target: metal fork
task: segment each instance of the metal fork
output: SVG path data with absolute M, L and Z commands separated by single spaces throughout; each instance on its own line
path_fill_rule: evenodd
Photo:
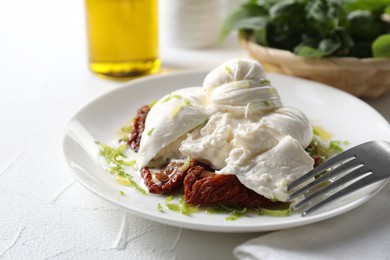
M 291 200 L 301 195 L 306 193 L 305 198 L 293 206 L 295 210 L 306 206 L 316 200 L 321 200 L 303 211 L 302 216 L 305 216 L 325 206 L 334 201 L 368 185 L 373 183 L 390 177 L 390 143 L 385 141 L 371 141 L 359 145 L 345 151 L 330 159 L 288 185 L 289 192 L 294 188 L 312 179 L 315 179 L 293 193 L 288 197 Z M 338 189 L 336 188 L 341 187 L 336 192 L 328 196 L 319 197 Z

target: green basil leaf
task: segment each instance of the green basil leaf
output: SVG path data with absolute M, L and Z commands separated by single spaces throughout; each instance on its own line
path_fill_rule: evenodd
M 271 24 L 270 23 L 267 27 L 267 38 L 269 45 L 269 46 L 276 48 L 284 49 L 292 51 L 296 45 L 298 45 L 302 40 L 301 34 L 299 33 L 294 32 L 290 31 L 284 31 L 283 26 L 275 26 Z
M 326 0 L 312 0 L 307 3 L 306 7 L 306 18 L 309 25 L 321 36 L 326 37 L 332 35 L 338 28 L 346 25 L 347 21 L 345 12 L 342 6 L 338 1 Z
M 388 15 L 390 15 L 390 2 L 388 6 L 386 6 L 384 13 Z
M 390 0 L 250 0 L 237 9 L 226 19 L 220 32 L 221 40 L 233 30 L 238 30 L 240 35 L 251 36 L 261 45 L 292 51 L 301 56 L 308 57 L 347 56 L 360 57 L 367 57 L 374 52 L 373 40 L 378 39 L 375 48 L 376 55 L 387 55 L 387 47 L 383 39 L 379 40 L 378 36 L 390 33 L 389 19 L 390 15 Z
M 377 58 L 384 57 L 390 57 L 390 34 L 386 34 L 379 37 L 373 42 L 372 47 L 373 57 Z
M 266 28 L 262 28 L 254 31 L 254 36 L 257 43 L 264 46 L 268 46 L 267 36 L 267 32 Z
M 350 34 L 347 30 L 343 28 L 339 28 L 336 32 L 335 36 L 332 37 L 337 37 L 339 38 L 341 42 L 341 46 L 337 54 L 339 56 L 346 56 L 349 52 L 348 50 L 354 46 L 355 42 L 353 38 L 352 38 Z
M 268 11 L 263 7 L 256 4 L 254 0 L 247 3 L 240 6 L 236 9 L 229 15 L 226 18 L 223 22 L 219 34 L 219 38 L 222 40 L 233 31 L 239 29 L 237 30 L 246 29 L 258 29 L 266 27 L 268 16 Z
M 274 25 L 274 30 L 278 31 L 278 33 L 283 34 L 293 34 L 297 32 L 301 32 L 306 27 L 305 18 L 305 6 L 302 1 L 290 0 L 282 0 L 272 6 L 269 10 L 270 24 Z
M 385 8 L 390 4 L 390 0 L 352 0 L 346 1 L 344 0 L 344 7 L 347 12 L 350 12 L 358 10 L 363 10 L 372 12 L 376 14 L 382 13 Z
M 350 24 L 349 29 L 351 36 L 357 39 L 370 39 L 372 40 L 385 32 L 387 26 L 377 18 L 369 11 L 358 10 L 348 13 L 348 19 Z
M 277 2 L 273 5 L 271 7 L 269 10 L 270 19 L 274 21 L 278 20 L 283 21 L 294 18 L 292 17 L 298 13 L 303 13 L 304 9 L 304 4 L 301 2 L 293 0 L 282 0 Z
M 337 37 L 334 37 L 330 38 L 326 38 L 321 40 L 318 45 L 318 49 L 322 51 L 325 55 L 325 56 L 329 56 L 334 53 L 337 49 L 339 49 L 341 45 L 341 42 L 339 38 Z
M 320 41 L 318 40 L 313 39 L 309 39 L 307 40 L 306 40 L 301 43 L 294 48 L 294 52 L 299 56 L 301 56 L 307 58 L 320 58 L 325 56 L 325 53 L 321 50 L 317 48 L 318 45 Z
M 303 46 L 297 50 L 296 53 L 299 57 L 300 56 L 307 58 L 321 58 L 325 56 L 325 55 L 322 51 L 312 47 L 308 46 Z
M 341 45 L 341 39 L 336 36 L 335 36 L 331 38 L 325 38 L 320 40 L 316 39 L 311 39 L 304 41 L 295 48 L 294 51 L 297 55 L 309 58 L 318 58 L 322 57 L 329 56 L 339 49 Z

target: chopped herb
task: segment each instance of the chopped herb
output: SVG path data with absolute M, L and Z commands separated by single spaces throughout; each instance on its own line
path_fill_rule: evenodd
M 190 157 L 187 157 L 186 161 L 185 162 L 179 169 L 179 171 L 183 172 L 187 170 L 189 168 L 191 160 L 190 161 Z
M 269 107 L 270 106 L 270 102 L 268 100 L 264 100 L 263 103 L 266 107 Z
M 227 217 L 226 216 L 225 220 L 232 221 L 236 220 L 244 215 L 246 211 L 246 209 L 245 207 L 245 211 L 241 212 L 239 211 L 235 211 L 229 214 L 231 215 Z
M 343 148 L 339 145 L 344 144 L 345 144 L 345 142 L 337 141 L 331 141 L 329 144 L 329 149 L 336 150 L 334 151 L 342 152 L 343 150 Z
M 124 160 L 125 156 L 124 151 L 128 144 L 124 144 L 116 148 L 111 147 L 107 145 L 101 143 L 97 141 L 96 143 L 99 147 L 100 153 L 105 159 L 108 168 L 107 169 L 109 173 L 114 175 L 117 182 L 125 186 L 129 186 L 134 188 L 142 194 L 146 194 L 146 191 L 143 189 L 132 179 L 133 177 L 125 172 L 124 167 L 127 166 L 131 166 L 135 165 L 136 161 L 135 160 L 127 161 Z
M 171 99 L 171 94 L 168 94 L 165 99 L 162 100 L 161 103 L 165 103 Z
M 229 66 L 225 66 L 225 70 L 228 74 L 233 75 L 233 71 L 232 70 Z
M 121 190 L 119 191 L 120 195 L 124 196 L 126 194 Z
M 132 176 L 128 174 L 123 171 L 120 171 L 117 176 L 122 177 L 123 185 L 132 187 L 136 189 L 139 192 L 144 195 L 146 194 L 146 191 L 137 184 L 138 183 L 134 181 Z M 123 180 L 126 179 L 126 181 Z
M 108 170 L 110 174 L 115 175 L 119 174 L 117 173 L 121 171 L 122 171 L 122 167 L 120 166 L 115 165 L 115 166 L 110 167 L 106 170 Z
M 247 212 L 247 208 L 246 207 L 240 208 L 235 208 L 231 207 L 221 204 L 221 208 L 222 208 L 228 212 L 229 212 L 229 216 L 225 218 L 225 220 L 232 221 L 236 220 L 241 217 Z
M 183 97 L 180 95 L 172 95 L 172 93 L 171 93 L 167 95 L 165 99 L 163 99 L 161 103 L 165 103 L 171 99 L 174 98 L 180 99 Z
M 213 213 L 222 214 L 229 214 L 229 216 L 225 218 L 225 220 L 230 221 L 234 221 L 248 213 L 257 211 L 259 215 L 282 216 L 287 216 L 291 214 L 292 212 L 290 205 L 290 203 L 279 203 L 273 208 L 258 208 L 254 210 L 250 210 L 245 207 L 233 207 L 227 206 L 223 204 L 220 204 L 219 207 L 211 207 L 207 208 L 205 212 L 208 214 L 215 214 Z
M 332 154 L 330 150 L 325 146 L 315 137 L 313 137 L 313 138 L 310 145 L 306 148 L 306 152 L 312 157 L 316 156 L 320 156 L 321 158 L 321 163 L 326 159 Z
M 239 81 L 231 82 L 231 84 L 229 84 L 229 87 L 237 89 L 246 89 L 251 88 L 252 85 L 250 80 L 242 80 L 244 81 Z
M 245 207 L 241 208 L 237 207 L 232 207 L 222 204 L 220 204 L 219 207 L 210 207 L 206 209 L 206 213 L 209 214 L 215 214 L 213 213 L 222 214 L 228 214 L 229 216 L 225 218 L 225 220 L 230 221 L 232 221 L 236 220 L 247 213 L 248 211 L 249 210 Z
M 318 126 L 314 126 L 312 127 L 313 129 L 313 134 L 319 137 L 321 140 L 326 141 L 330 140 L 332 138 L 332 134 L 329 132 L 324 130 L 322 127 Z
M 176 212 L 180 212 L 180 206 L 176 204 L 171 203 L 174 199 L 175 198 L 171 195 L 172 196 L 168 196 L 165 201 L 165 204 L 168 209 Z
M 314 136 L 310 145 L 306 148 L 306 152 L 313 158 L 318 156 L 319 158 L 319 163 L 321 163 L 333 155 L 343 151 L 344 150 L 341 146 L 346 145 L 349 143 L 346 141 L 333 141 L 329 142 L 329 145 L 324 144 L 321 142 Z
M 125 142 L 126 142 L 128 134 L 132 131 L 134 127 L 135 117 L 132 118 L 132 119 L 119 129 L 118 133 L 119 139 L 120 139 Z
M 132 184 L 130 179 L 119 175 L 118 174 L 115 178 L 117 182 L 121 184 L 122 185 L 127 186 L 131 186 L 131 184 Z
M 261 86 L 266 86 L 271 84 L 271 83 L 268 79 L 264 79 L 260 81 L 259 84 Z
M 166 206 L 169 210 L 180 213 L 184 215 L 190 215 L 198 211 L 198 207 L 193 206 L 186 204 L 183 196 L 180 196 L 179 200 L 179 204 L 175 204 L 171 202 L 174 200 L 174 197 L 171 195 L 166 198 L 165 203 Z
M 123 163 L 127 166 L 132 166 L 136 164 L 136 160 L 132 160 L 130 161 L 125 162 Z
M 174 119 L 179 111 L 182 109 L 182 105 L 181 104 L 177 104 L 170 113 L 169 116 L 170 119 Z
M 120 130 L 121 133 L 127 134 L 131 132 L 134 127 L 132 123 L 131 125 L 127 125 L 123 126 Z
M 277 216 L 287 216 L 291 215 L 292 212 L 291 207 L 286 207 L 288 208 L 280 209 L 275 209 L 259 208 L 259 215 Z
M 150 129 L 147 133 L 148 136 L 150 136 L 153 132 L 155 128 L 154 127 Z
M 150 103 L 148 104 L 150 105 L 148 105 L 150 109 L 156 104 L 158 100 L 154 100 Z
M 184 196 L 180 196 L 179 201 L 181 210 L 180 212 L 185 215 L 190 215 L 198 211 L 198 207 L 190 205 L 185 202 Z
M 230 212 L 228 212 L 224 209 L 223 209 L 220 207 L 207 207 L 205 211 L 206 214 L 227 214 Z
M 119 165 L 124 163 L 123 159 L 119 159 L 122 158 L 126 158 L 126 157 L 123 152 L 127 148 L 127 144 L 123 144 L 117 148 L 114 148 L 107 145 L 101 143 L 97 141 L 96 144 L 98 144 L 100 152 L 100 153 L 105 159 L 107 164 L 111 164 L 110 163 Z
M 121 185 L 133 187 L 135 189 L 140 193 L 144 195 L 146 194 L 146 191 L 142 188 L 133 180 L 131 175 L 126 174 L 126 173 L 122 171 L 118 173 L 115 178 L 117 182 L 121 184 Z
M 164 213 L 164 211 L 162 205 L 159 203 L 158 202 L 157 209 L 158 211 L 162 213 Z
M 191 102 L 187 99 L 185 99 L 184 102 L 185 106 L 190 106 L 191 104 Z
M 276 88 L 272 87 L 271 88 L 270 86 L 269 91 L 271 95 L 277 94 L 277 92 Z

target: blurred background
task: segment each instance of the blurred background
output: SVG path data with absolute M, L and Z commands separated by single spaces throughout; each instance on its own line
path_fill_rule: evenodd
M 85 2 L 80 0 L 58 1 L 40 0 L 34 1 L 21 0 L 17 1 L 1 1 L 0 6 L 0 58 L 6 66 L 2 66 L 1 76 L 8 79 L 10 83 L 22 75 L 33 80 L 42 72 L 49 76 L 53 74 L 60 74 L 59 69 L 63 72 L 76 71 L 81 75 L 88 69 L 86 18 Z M 193 56 L 194 61 L 183 60 L 180 56 L 180 51 L 190 51 L 192 46 L 184 48 L 178 48 L 178 52 L 169 48 L 180 44 L 173 35 L 177 30 L 167 30 L 168 23 L 172 23 L 174 17 L 169 16 L 169 2 L 176 2 L 172 0 L 159 0 L 159 31 L 160 43 L 159 52 L 164 68 L 174 67 L 183 68 L 199 68 L 199 64 L 203 57 L 198 54 Z M 233 8 L 242 1 L 234 0 L 217 0 L 218 14 L 210 23 L 220 23 L 223 17 Z M 215 34 L 213 42 L 204 48 L 219 48 L 223 50 L 233 50 L 237 45 L 235 39 L 229 42 L 217 43 Z M 204 54 L 206 57 L 208 51 L 204 49 Z M 231 57 L 236 56 L 233 52 Z

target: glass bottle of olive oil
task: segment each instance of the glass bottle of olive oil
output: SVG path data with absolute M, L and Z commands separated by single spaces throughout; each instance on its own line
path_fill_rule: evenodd
M 90 69 L 95 73 L 112 77 L 128 77 L 157 72 L 161 64 L 158 55 L 158 4 L 157 0 L 86 0 L 86 7 L 89 59 Z

